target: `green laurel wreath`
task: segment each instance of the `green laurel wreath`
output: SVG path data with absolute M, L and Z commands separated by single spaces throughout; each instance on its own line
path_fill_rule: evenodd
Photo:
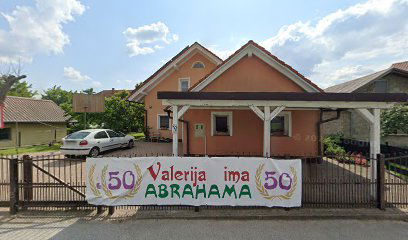
M 297 172 L 294 167 L 290 167 L 290 170 L 293 176 L 293 184 L 290 190 L 286 194 L 278 195 L 269 195 L 268 191 L 267 191 L 262 183 L 261 179 L 262 171 L 264 167 L 265 164 L 261 164 L 258 168 L 256 172 L 256 178 L 255 176 L 256 182 L 256 186 L 261 195 L 266 199 L 271 200 L 275 199 L 276 198 L 282 200 L 288 200 L 292 198 L 297 186 Z
M 140 188 L 142 180 L 142 173 L 140 167 L 136 164 L 134 164 L 134 168 L 137 174 L 137 179 L 133 188 L 128 190 L 125 195 L 120 196 L 116 196 L 112 194 L 112 192 L 107 186 L 106 182 L 106 178 L 108 167 L 106 164 L 102 170 L 101 180 L 102 188 L 103 191 L 109 199 L 128 199 L 133 197 L 136 195 Z M 91 189 L 96 196 L 98 197 L 102 197 L 100 192 L 97 190 L 95 186 L 91 186 L 94 185 L 93 178 L 91 184 L 91 179 L 90 181 Z M 99 194 L 99 195 L 95 194 L 95 193 L 92 189 L 96 189 Z M 91 174 L 92 166 L 91 168 L 90 172 Z M 92 175 L 94 170 L 93 168 Z

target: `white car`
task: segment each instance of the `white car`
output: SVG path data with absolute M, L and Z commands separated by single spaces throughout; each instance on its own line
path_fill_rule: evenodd
M 114 149 L 127 147 L 128 148 L 133 148 L 134 144 L 134 137 L 120 133 L 107 129 L 89 129 L 75 132 L 69 135 L 62 139 L 63 144 L 60 149 L 62 154 L 67 155 L 84 156 L 88 155 L 89 156 L 94 157 L 98 156 L 101 152 Z

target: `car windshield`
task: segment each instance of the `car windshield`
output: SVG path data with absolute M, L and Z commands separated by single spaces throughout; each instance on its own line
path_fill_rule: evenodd
M 89 135 L 90 133 L 91 132 L 82 131 L 80 132 L 75 132 L 67 136 L 66 139 L 83 139 Z

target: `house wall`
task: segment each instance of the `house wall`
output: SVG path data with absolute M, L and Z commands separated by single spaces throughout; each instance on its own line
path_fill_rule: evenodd
M 261 156 L 263 152 L 263 122 L 252 110 L 206 109 L 192 109 L 185 114 L 185 118 L 189 121 L 190 154 L 205 155 L 203 154 L 214 155 L 230 155 L 234 154 L 243 155 L 252 155 Z M 280 136 L 271 136 L 271 154 L 281 156 L 285 155 L 298 156 L 316 156 L 318 144 L 317 141 L 317 131 L 316 124 L 319 118 L 319 111 L 297 110 L 291 111 L 292 117 L 292 137 Z M 211 112 L 228 112 L 232 111 L 232 136 L 211 136 Z M 206 138 L 199 137 L 195 137 L 194 132 L 194 124 L 204 124 Z M 207 146 L 207 151 L 205 151 L 205 146 Z
M 175 71 L 163 80 L 155 87 L 149 93 L 145 98 L 145 107 L 147 111 L 147 124 L 150 129 L 149 132 L 160 132 L 161 137 L 168 138 L 172 138 L 172 134 L 171 130 L 164 130 L 158 129 L 158 122 L 157 118 L 158 114 L 167 114 L 162 110 L 166 107 L 162 105 L 162 101 L 157 99 L 157 91 L 179 91 L 179 79 L 190 77 L 190 87 L 196 83 L 216 67 L 216 65 L 209 60 L 200 53 L 196 53 L 189 59 L 183 64 L 179 68 L 179 70 Z M 200 61 L 204 63 L 205 67 L 204 69 L 196 69 L 192 68 L 192 64 L 197 61 Z M 178 138 L 181 139 L 181 130 Z
M 194 136 L 194 125 L 198 123 L 203 123 L 205 127 L 207 147 L 207 154 L 212 155 L 229 155 L 233 153 L 241 153 L 244 155 L 262 155 L 263 151 L 263 122 L 252 110 L 246 109 L 239 110 L 217 109 L 193 109 L 187 111 L 184 117 L 189 123 L 190 154 L 205 154 L 205 145 L 204 138 L 198 138 Z M 236 92 L 303 92 L 304 90 L 285 76 L 255 56 L 243 58 L 204 88 L 202 91 L 213 92 L 227 91 Z M 317 155 L 317 123 L 319 119 L 319 111 L 313 110 L 292 111 L 292 137 L 278 136 L 271 136 L 271 155 Z M 211 111 L 233 112 L 232 136 L 211 136 Z
M 304 90 L 298 85 L 275 69 L 271 67 L 256 56 L 245 57 L 227 70 L 211 83 L 202 90 L 204 92 L 245 92 L 303 92 Z
M 367 121 L 354 111 L 349 111 L 345 112 L 342 112 L 342 116 L 341 119 L 324 124 L 322 132 L 324 136 L 337 133 L 343 133 L 345 137 L 368 142 L 369 140 L 369 133 L 370 129 Z M 408 78 L 394 74 L 390 74 L 382 78 L 381 80 L 387 80 L 387 93 L 408 93 Z M 402 134 L 397 134 L 384 137 L 382 135 L 381 140 L 382 144 L 388 143 L 390 146 L 407 147 L 408 145 L 408 135 Z M 356 92 L 363 93 L 375 93 L 375 82 L 373 82 L 357 90 Z M 323 113 L 326 118 L 331 116 L 336 113 Z
M 61 142 L 61 139 L 67 135 L 67 130 L 66 123 L 49 123 L 52 127 L 41 124 L 35 123 L 18 123 L 18 127 L 15 123 L 6 123 L 4 128 L 11 128 L 11 139 L 7 140 L 0 140 L 0 149 L 13 148 L 18 145 L 17 135 L 18 137 L 17 128 L 21 135 L 21 147 L 28 146 L 48 144 L 55 141 L 57 142 Z M 56 140 L 55 135 L 54 131 L 56 131 Z

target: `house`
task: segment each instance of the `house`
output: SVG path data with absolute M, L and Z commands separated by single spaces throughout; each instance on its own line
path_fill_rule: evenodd
M 408 93 L 408 61 L 404 62 L 394 63 L 389 68 L 349 81 L 336 85 L 330 87 L 324 90 L 327 92 L 340 93 Z M 342 133 L 345 137 L 362 141 L 369 142 L 369 127 L 361 116 L 351 111 L 342 111 L 338 120 L 325 124 L 323 128 L 323 135 Z M 382 142 L 393 146 L 408 147 L 408 135 L 396 132 L 397 133 L 383 137 Z M 327 116 L 333 116 L 335 113 L 328 113 Z
M 210 59 L 213 55 L 198 44 L 193 44 L 203 50 L 189 56 L 186 52 L 190 47 L 180 53 L 158 71 L 130 96 L 129 100 L 143 102 L 144 100 L 148 118 L 155 118 L 148 122 L 152 128 L 165 129 L 167 135 L 173 137 L 173 155 L 208 155 L 223 156 L 228 155 L 277 156 L 317 156 L 320 151 L 320 127 L 322 111 L 326 109 L 335 109 L 352 108 L 367 118 L 367 124 L 373 126 L 371 134 L 373 143 L 372 154 L 379 153 L 380 126 L 379 109 L 390 108 L 396 102 L 404 101 L 408 99 L 406 94 L 340 94 L 326 93 L 315 84 L 290 66 L 254 42 L 250 41 L 221 63 L 215 56 L 213 63 Z M 201 61 L 205 67 L 203 73 L 196 72 L 194 66 L 197 61 Z M 170 117 L 172 121 L 166 121 L 160 117 Z M 182 142 L 181 152 L 178 143 L 179 138 Z M 367 109 L 374 109 L 372 113 Z M 168 114 L 163 113 L 167 109 Z M 157 126 L 155 122 L 157 116 Z
M 106 98 L 111 97 L 116 94 L 124 92 L 129 93 L 131 92 L 131 90 L 119 89 L 112 88 L 111 90 L 103 90 L 97 93 L 98 95 L 102 95 Z
M 61 138 L 66 136 L 67 132 L 67 123 L 68 119 L 63 110 L 51 100 L 40 100 L 36 99 L 10 96 L 7 96 L 5 100 L 4 109 L 4 128 L 0 129 L 0 149 L 37 145 L 48 144 L 61 141 Z

